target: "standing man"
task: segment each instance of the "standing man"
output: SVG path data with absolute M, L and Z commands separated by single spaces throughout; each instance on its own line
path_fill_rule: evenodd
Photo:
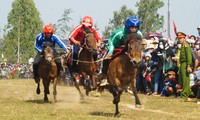
M 190 87 L 190 80 L 189 75 L 192 71 L 191 67 L 192 63 L 192 54 L 191 49 L 189 45 L 186 41 L 186 34 L 182 32 L 179 32 L 175 35 L 177 35 L 178 41 L 181 45 L 180 52 L 180 66 L 179 79 L 179 83 L 180 83 L 183 90 L 181 93 L 181 97 L 186 99 L 188 101 L 192 101 L 192 99 L 190 97 L 194 95 Z

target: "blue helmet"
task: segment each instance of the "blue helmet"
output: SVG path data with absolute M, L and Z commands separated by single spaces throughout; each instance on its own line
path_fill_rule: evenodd
M 126 21 L 125 26 L 125 30 L 126 32 L 130 32 L 130 27 L 134 27 L 134 26 L 139 28 L 140 26 L 140 22 L 138 18 L 134 16 L 130 16 Z

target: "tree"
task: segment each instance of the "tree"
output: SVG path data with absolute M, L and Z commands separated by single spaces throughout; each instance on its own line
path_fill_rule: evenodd
M 163 15 L 159 15 L 158 13 L 158 9 L 159 9 L 164 6 L 164 2 L 161 0 L 139 0 L 141 1 L 136 3 L 136 7 L 138 7 L 138 10 L 137 15 L 141 22 L 141 26 L 140 29 L 142 30 L 143 34 L 149 33 L 151 32 L 155 32 L 163 27 L 164 21 L 164 17 Z
M 119 11 L 114 11 L 114 17 L 113 19 L 109 19 L 109 25 L 105 27 L 105 31 L 103 31 L 103 37 L 105 37 L 109 36 L 112 31 L 116 29 L 118 29 L 124 27 L 124 24 L 126 20 L 129 16 L 131 16 L 135 15 L 134 11 L 130 9 L 127 8 L 126 5 L 123 5 Z
M 68 37 L 69 34 L 72 28 L 68 25 L 72 19 L 73 18 L 69 17 L 70 13 L 73 12 L 71 9 L 65 9 L 63 15 L 61 16 L 63 17 L 58 20 L 58 24 L 56 25 L 57 24 L 54 25 L 55 29 L 55 32 L 59 37 L 64 39 L 64 38 Z
M 12 4 L 12 9 L 9 14 L 8 17 L 8 24 L 5 26 L 4 31 L 4 39 L 3 44 L 4 54 L 8 61 L 9 62 L 20 62 L 27 63 L 28 59 L 31 57 L 33 57 L 35 51 L 34 48 L 35 38 L 38 33 L 42 30 L 42 22 L 39 16 L 39 13 L 36 8 L 33 0 L 15 0 Z

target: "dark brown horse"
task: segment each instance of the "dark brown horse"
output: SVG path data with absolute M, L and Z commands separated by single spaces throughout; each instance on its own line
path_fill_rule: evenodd
M 79 55 L 78 60 L 74 60 L 78 62 L 78 70 L 79 74 L 83 75 L 83 76 L 86 81 L 85 87 L 86 91 L 86 95 L 89 95 L 89 91 L 91 90 L 95 90 L 97 88 L 97 84 L 95 79 L 94 77 L 95 67 L 96 69 L 95 62 L 93 56 L 95 54 L 97 54 L 97 50 L 96 41 L 94 34 L 88 29 L 85 29 L 84 32 L 85 35 L 82 41 L 81 48 Z M 79 87 L 79 85 L 76 80 L 75 77 L 73 77 L 73 81 L 75 85 L 75 86 L 79 92 L 81 99 L 83 99 L 83 95 Z M 73 76 L 73 69 L 69 63 L 68 65 L 70 74 Z M 90 83 L 92 83 L 92 86 L 90 86 Z
M 49 91 L 49 86 L 52 80 L 53 84 L 53 90 L 54 100 L 56 103 L 56 96 L 57 92 L 56 88 L 58 76 L 58 71 L 57 73 L 58 69 L 54 58 L 54 52 L 52 48 L 52 44 L 49 42 L 45 42 L 43 46 L 43 49 L 41 55 L 41 61 L 39 62 L 38 71 L 39 76 L 42 80 L 44 88 L 44 101 L 47 102 L 48 102 L 48 98 L 47 94 L 51 93 Z M 40 82 L 38 82 L 37 93 L 38 94 L 40 94 Z
M 127 52 L 123 53 L 119 56 L 117 57 L 113 60 L 110 62 L 108 70 L 107 75 L 109 86 L 109 90 L 113 95 L 114 98 L 113 103 L 116 107 L 115 116 L 119 114 L 118 105 L 118 104 L 120 101 L 120 96 L 122 93 L 125 87 L 129 85 L 130 84 L 135 97 L 136 108 L 137 106 L 138 108 L 141 104 L 137 94 L 136 87 L 136 76 L 138 68 L 139 65 L 141 60 L 142 54 L 141 49 L 142 51 L 141 41 L 141 37 L 134 33 L 131 33 L 131 34 L 127 36 L 126 43 L 127 48 L 128 48 Z

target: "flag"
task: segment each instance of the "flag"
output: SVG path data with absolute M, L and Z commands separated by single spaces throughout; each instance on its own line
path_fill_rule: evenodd
M 173 22 L 174 30 L 175 34 L 177 34 L 177 27 L 174 21 Z

